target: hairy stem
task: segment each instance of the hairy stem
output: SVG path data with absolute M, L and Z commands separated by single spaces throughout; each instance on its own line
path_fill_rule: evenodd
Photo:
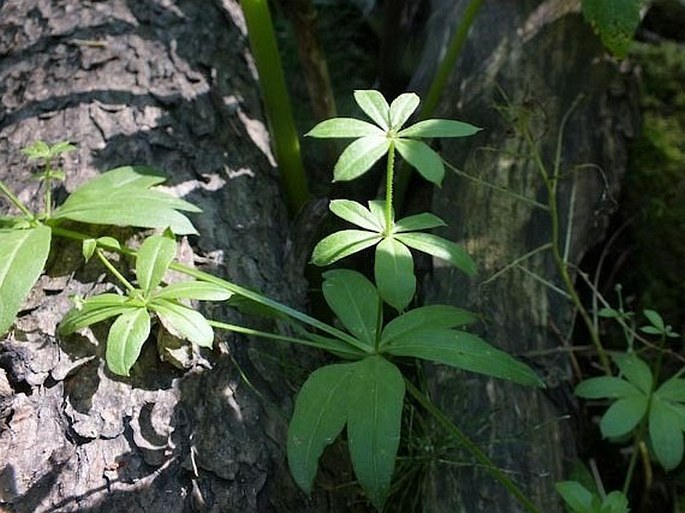
M 122 283 L 129 292 L 135 291 L 135 288 L 112 264 L 106 257 L 103 252 L 101 248 L 96 248 L 95 252 L 98 258 L 109 271 Z
M 417 388 L 409 380 L 405 378 L 405 382 L 407 389 L 417 402 L 436 419 L 438 423 L 446 429 L 465 449 L 469 451 L 491 476 L 501 483 L 520 503 L 529 513 L 541 513 L 539 509 L 533 504 L 519 487 L 503 473 L 486 454 L 469 438 L 437 407 L 432 403 L 428 397 Z
M 393 224 L 393 188 L 394 172 L 395 150 L 393 142 L 391 140 L 387 155 L 386 182 L 385 213 L 385 226 L 384 235 L 388 237 L 391 233 Z

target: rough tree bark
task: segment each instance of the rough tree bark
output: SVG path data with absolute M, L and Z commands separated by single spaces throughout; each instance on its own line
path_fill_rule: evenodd
M 587 251 L 602 240 L 626 164 L 626 146 L 637 123 L 631 75 L 623 73 L 617 63 L 607 56 L 578 11 L 579 2 L 555 0 L 543 2 L 485 2 L 478 16 L 437 117 L 463 119 L 486 129 L 472 140 L 443 142 L 443 156 L 470 175 L 543 203 L 547 201 L 544 186 L 526 144 L 502 114 L 503 108 L 517 120 L 530 116 L 546 163 L 551 167 L 560 121 L 580 94 L 585 97 L 570 116 L 563 141 L 559 199 L 562 218 L 562 239 L 570 229 L 569 263 L 578 265 Z M 542 512 L 562 512 L 553 485 L 565 477 L 575 453 L 572 425 L 572 376 L 567 351 L 573 320 L 568 301 L 521 268 L 515 266 L 491 281 L 487 280 L 519 258 L 551 240 L 548 213 L 516 199 L 448 172 L 444 185 L 433 197 L 433 209 L 451 226 L 446 234 L 465 245 L 480 266 L 479 274 L 473 281 L 435 261 L 432 278 L 425 287 L 426 303 L 449 302 L 475 310 L 483 316 L 481 331 L 486 340 L 528 360 L 538 370 L 549 388 L 539 392 L 494 380 L 487 380 L 433 366 L 426 367 L 428 386 L 439 405 L 526 491 Z M 425 483 L 424 512 L 516 512 L 524 509 L 465 453 L 456 466 L 433 463 Z M 524 268 L 552 283 L 560 285 L 548 250 L 521 262 Z M 467 2 L 434 2 L 444 31 L 455 25 Z M 442 41 L 439 25 L 431 31 L 434 41 Z
M 287 268 L 288 225 L 259 102 L 257 82 L 246 46 L 245 28 L 237 1 L 153 0 L 70 1 L 26 0 L 0 3 L 0 176 L 26 202 L 37 206 L 41 199 L 20 149 L 38 138 L 51 142 L 68 139 L 79 147 L 64 160 L 67 178 L 62 195 L 96 173 L 124 164 L 155 166 L 168 176 L 172 191 L 204 209 L 193 220 L 203 236 L 190 242 L 207 259 L 202 267 L 290 304 L 302 304 L 304 287 L 299 271 Z M 59 251 L 9 336 L 0 343 L 0 510 L 21 513 L 88 511 L 167 513 L 187 511 L 235 512 L 339 511 L 344 507 L 321 494 L 308 501 L 293 487 L 284 462 L 285 425 L 291 408 L 291 397 L 308 359 L 265 342 L 259 343 L 228 335 L 219 336 L 213 352 L 202 353 L 185 371 L 159 361 L 153 342 L 149 340 L 129 379 L 121 379 L 104 369 L 104 347 L 82 338 L 57 340 L 55 326 L 70 307 L 70 296 L 104 289 L 106 278 L 99 267 L 81 265 L 76 245 L 56 240 Z M 214 309 L 213 316 L 235 316 L 222 309 Z M 242 371 L 251 379 L 254 390 L 241 376 Z

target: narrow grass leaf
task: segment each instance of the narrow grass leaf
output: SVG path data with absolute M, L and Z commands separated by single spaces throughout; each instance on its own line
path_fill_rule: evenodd
M 452 366 L 465 370 L 512 381 L 520 384 L 534 386 L 544 386 L 542 381 L 533 370 L 507 353 L 491 346 L 473 334 L 447 329 L 429 328 L 424 330 L 413 330 L 392 340 L 384 346 L 385 352 L 399 356 L 409 356 Z
M 349 222 L 367 230 L 378 232 L 382 232 L 383 228 L 378 222 L 375 216 L 365 207 L 359 203 L 351 200 L 340 199 L 338 200 L 332 200 L 329 205 L 329 209 L 337 216 Z
M 399 130 L 407 121 L 416 110 L 420 102 L 419 96 L 414 93 L 404 93 L 394 99 L 390 106 L 390 125 L 392 129 Z
M 390 108 L 382 94 L 375 90 L 357 90 L 353 92 L 355 100 L 362 110 L 377 124 L 386 132 L 389 128 L 389 118 Z
M 363 250 L 378 243 L 383 238 L 377 233 L 359 230 L 342 230 L 326 237 L 319 242 L 315 247 L 312 256 L 312 263 L 318 266 L 324 266 L 329 265 L 345 257 Z
M 375 345 L 380 304 L 380 300 L 377 290 L 370 281 L 358 272 L 344 269 L 336 269 L 323 274 L 324 280 L 322 287 L 324 297 L 331 309 L 351 334 L 371 347 Z
M 143 345 L 150 333 L 150 320 L 148 311 L 144 308 L 132 308 L 123 313 L 115 320 L 110 329 L 107 340 L 106 355 L 107 366 L 113 373 L 124 376 L 128 376 L 131 368 L 138 358 Z
M 620 398 L 634 395 L 640 391 L 633 385 L 625 380 L 616 377 L 602 376 L 585 380 L 578 384 L 575 390 L 575 394 L 580 397 L 587 399 L 612 398 Z
M 355 140 L 349 145 L 345 149 L 340 156 L 334 167 L 334 181 L 350 181 L 364 174 L 379 160 L 387 153 L 390 142 L 385 136 L 367 136 Z
M 200 312 L 166 299 L 155 298 L 150 302 L 149 306 L 158 316 L 165 328 L 173 335 L 179 338 L 186 339 L 199 346 L 211 348 L 213 344 L 214 336 L 213 329 L 206 319 Z
M 644 416 L 647 410 L 647 405 L 648 401 L 646 396 L 642 394 L 637 394 L 622 398 L 613 403 L 607 410 L 600 421 L 600 429 L 604 438 L 620 437 L 630 433 L 637 425 Z
M 416 289 L 416 280 L 414 274 L 414 267 L 411 253 L 405 245 L 392 238 L 388 237 L 383 239 L 376 247 L 375 260 L 375 279 L 381 298 L 397 310 L 402 312 L 408 305 L 414 296 Z
M 683 435 L 682 422 L 679 413 L 670 408 L 670 405 L 656 397 L 653 397 L 650 405 L 649 422 L 649 432 L 654 452 L 660 464 L 667 470 L 671 470 L 677 467 L 683 459 Z
M 408 246 L 446 261 L 470 276 L 476 275 L 476 265 L 470 257 L 462 247 L 450 241 L 432 234 L 424 233 L 401 233 L 396 235 L 396 238 Z
M 382 136 L 386 133 L 377 126 L 362 120 L 351 118 L 334 118 L 322 122 L 317 125 L 305 135 L 318 138 L 355 138 L 373 135 L 378 135 Z
M 224 301 L 229 299 L 232 295 L 232 293 L 217 285 L 207 282 L 193 280 L 173 283 L 164 287 L 154 294 L 154 298 L 175 299 L 207 300 L 214 301 Z
M 402 408 L 405 391 L 404 379 L 396 366 L 379 356 L 373 356 L 354 364 L 355 370 L 349 382 L 348 391 L 348 434 L 349 448 L 355 474 L 359 482 L 374 506 L 381 512 L 389 490 L 400 439 Z
M 176 252 L 176 244 L 174 239 L 163 235 L 154 235 L 145 239 L 138 251 L 136 258 L 136 274 L 140 288 L 147 294 L 159 285 L 174 257 Z
M 404 159 L 411 165 L 427 180 L 439 186 L 440 186 L 444 176 L 444 165 L 440 156 L 425 143 L 423 142 L 410 139 L 396 139 L 394 143 L 397 150 Z
M 412 310 L 399 316 L 391 321 L 384 327 L 381 337 L 381 346 L 382 346 L 403 335 L 413 332 L 431 328 L 436 329 L 447 329 L 466 325 L 474 322 L 478 319 L 473 313 L 448 305 L 427 305 Z
M 626 379 L 632 383 L 644 393 L 648 394 L 652 391 L 653 378 L 649 366 L 634 353 L 626 353 L 613 355 L 613 359 Z
M 470 136 L 474 134 L 481 130 L 481 129 L 470 124 L 453 120 L 433 119 L 418 122 L 402 130 L 398 133 L 398 137 L 425 138 L 460 137 Z
M 445 226 L 447 225 L 443 220 L 431 213 L 423 213 L 406 217 L 396 222 L 393 229 L 395 233 L 424 230 Z
M 289 466 L 294 480 L 305 493 L 310 494 L 317 471 L 318 461 L 326 446 L 330 445 L 343 429 L 347 419 L 347 389 L 350 377 L 355 367 L 355 364 L 337 364 L 322 367 L 314 371 L 307 379 L 297 395 L 293 415 L 288 430 L 287 453 Z
M 0 336 L 4 335 L 10 328 L 30 291 L 42 273 L 50 250 L 51 230 L 43 225 L 38 227 L 22 230 L 0 230 L 0 306 Z

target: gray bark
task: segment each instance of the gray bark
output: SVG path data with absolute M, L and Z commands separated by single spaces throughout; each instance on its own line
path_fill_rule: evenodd
M 293 305 L 302 305 L 304 286 L 299 271 L 287 267 L 288 226 L 263 117 L 240 9 L 236 1 L 155 0 L 69 1 L 27 0 L 0 3 L 0 176 L 27 203 L 40 207 L 41 196 L 29 174 L 30 166 L 18 150 L 39 138 L 51 143 L 66 139 L 78 145 L 78 151 L 65 157 L 67 179 L 60 197 L 96 173 L 125 164 L 154 166 L 168 176 L 172 192 L 202 207 L 203 213 L 192 218 L 202 235 L 191 243 L 206 258 L 203 268 Z M 0 510 L 20 513 L 58 511 L 161 512 L 204 511 L 211 512 L 327 511 L 336 507 L 322 494 L 307 501 L 289 479 L 284 454 L 285 431 L 292 395 L 310 361 L 301 355 L 266 342 L 249 341 L 229 334 L 218 335 L 214 351 L 199 354 L 185 371 L 160 361 L 151 339 L 128 380 L 113 375 L 104 368 L 104 345 L 80 336 L 58 341 L 55 332 L 58 321 L 70 307 L 69 295 L 85 295 L 106 288 L 106 276 L 95 264 L 82 265 L 77 244 L 57 240 L 57 254 L 9 336 L 0 345 Z M 235 320 L 237 314 L 215 307 L 210 315 Z M 105 330 L 96 328 L 93 333 L 102 341 Z
M 525 144 L 510 122 L 504 120 L 498 109 L 507 108 L 518 117 L 530 116 L 538 136 L 544 160 L 551 169 L 560 120 L 580 94 L 585 97 L 570 116 L 563 141 L 559 200 L 564 235 L 570 230 L 569 263 L 577 265 L 589 249 L 602 240 L 626 164 L 626 147 L 637 123 L 632 78 L 604 53 L 599 42 L 578 12 L 578 2 L 560 1 L 541 2 L 486 2 L 477 18 L 438 113 L 434 116 L 467 121 L 486 129 L 473 139 L 442 142 L 443 157 L 470 175 L 538 201 L 547 202 L 543 183 Z M 464 245 L 479 265 L 479 274 L 473 281 L 436 261 L 424 291 L 427 303 L 448 302 L 477 311 L 484 318 L 479 330 L 487 341 L 527 360 L 547 382 L 547 390 L 536 391 L 435 366 L 426 367 L 428 386 L 439 405 L 522 487 L 542 512 L 562 512 L 553 484 L 567 477 L 574 456 L 572 376 L 568 350 L 573 320 L 569 303 L 562 296 L 516 266 L 489 280 L 519 257 L 550 241 L 549 216 L 542 210 L 449 172 L 442 187 L 433 197 L 433 208 L 451 227 L 442 234 Z M 454 456 L 457 464 L 432 463 L 424 487 L 426 512 L 518 512 L 524 509 L 465 452 Z M 560 285 L 549 251 L 520 262 L 524 268 L 554 284 Z M 440 25 L 446 32 L 457 23 L 466 2 L 436 2 L 436 10 L 441 8 Z M 436 25 L 432 41 L 448 40 Z

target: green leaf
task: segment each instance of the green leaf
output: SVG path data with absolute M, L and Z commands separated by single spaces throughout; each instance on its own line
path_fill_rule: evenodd
M 444 175 L 444 165 L 440 156 L 426 144 L 424 142 L 408 139 L 396 139 L 394 142 L 395 147 L 402 157 L 411 165 L 416 168 L 421 175 L 427 180 L 439 186 L 440 186 Z
M 37 140 L 29 146 L 22 149 L 21 152 L 32 160 L 40 158 L 46 158 L 50 157 L 50 148 L 47 143 L 41 140 Z
M 664 332 L 665 328 L 664 322 L 662 318 L 656 311 L 652 310 L 644 310 L 643 312 L 645 316 L 653 326 L 662 332 Z
M 617 354 L 613 355 L 613 359 L 626 379 L 637 387 L 646 394 L 651 393 L 653 381 L 651 370 L 647 364 L 633 353 L 626 353 L 622 354 Z
M 174 283 L 166 286 L 154 293 L 154 298 L 173 299 L 171 300 L 182 299 L 220 301 L 228 300 L 232 295 L 232 293 L 217 285 L 207 282 L 193 280 Z
M 642 0 L 582 0 L 581 4 L 584 17 L 600 36 L 603 43 L 616 57 L 621 58 L 626 56 L 633 39 L 634 34 L 640 22 L 640 11 L 642 4 Z
M 121 249 L 121 245 L 117 239 L 107 236 L 99 237 L 97 240 L 98 245 L 102 246 L 106 249 L 118 250 Z
M 127 304 L 128 298 L 119 294 L 105 293 L 82 300 L 78 300 L 75 308 L 72 308 L 62 320 L 59 326 L 59 333 L 62 335 L 68 335 L 86 327 L 109 318 L 123 313 L 126 311 L 137 307 Z
M 629 505 L 628 500 L 622 492 L 618 491 L 613 491 L 606 496 L 603 502 L 602 506 L 601 513 L 629 513 Z
M 612 308 L 603 308 L 598 311 L 598 315 L 599 317 L 608 318 L 620 318 L 622 313 Z
M 375 255 L 375 279 L 381 298 L 396 309 L 401 312 L 411 302 L 416 290 L 416 283 L 412 255 L 408 248 L 403 244 L 390 237 L 384 239 L 377 245 Z
M 4 335 L 10 328 L 30 291 L 42 273 L 50 250 L 51 230 L 43 225 L 37 227 L 23 230 L 0 230 L 0 336 Z
M 74 151 L 78 148 L 66 141 L 61 141 L 51 146 L 49 150 L 50 156 L 54 157 Z
M 481 129 L 469 124 L 462 122 L 453 120 L 433 119 L 421 121 L 402 130 L 398 134 L 399 137 L 424 138 L 461 137 L 469 136 L 474 134 L 481 130 Z
M 414 93 L 404 93 L 394 99 L 390 106 L 390 127 L 394 130 L 399 130 L 411 116 L 419 105 L 420 101 L 419 97 Z
M 110 329 L 107 340 L 106 357 L 108 369 L 117 375 L 128 376 L 131 368 L 138 358 L 142 348 L 150 333 L 150 317 L 146 308 L 130 308 L 115 320 Z
M 657 397 L 653 397 L 650 405 L 649 422 L 649 431 L 653 449 L 659 463 L 667 470 L 671 470 L 678 466 L 682 460 L 683 456 L 683 440 L 682 421 L 679 412 L 673 410 L 668 403 L 661 400 Z
M 368 230 L 378 232 L 382 232 L 383 228 L 369 210 L 359 203 L 355 201 L 340 199 L 338 200 L 332 200 L 329 205 L 329 209 L 337 216 L 351 223 Z
M 165 235 L 154 235 L 145 239 L 138 251 L 136 258 L 136 274 L 139 286 L 147 296 L 153 289 L 159 285 L 175 256 L 176 250 L 176 243 L 174 239 Z
M 656 391 L 653 395 L 665 401 L 680 402 L 685 402 L 685 379 L 679 378 L 671 378 L 663 383 Z
M 372 503 L 379 511 L 383 509 L 390 485 L 400 438 L 402 409 L 405 390 L 404 380 L 397 367 L 379 356 L 373 356 L 354 364 L 355 370 L 349 381 L 348 390 L 348 436 L 349 448 L 355 475 Z
M 310 375 L 298 393 L 292 418 L 288 430 L 287 450 L 289 467 L 294 480 L 305 493 L 310 494 L 317 469 L 318 461 L 326 446 L 330 445 L 343 429 L 347 419 L 347 390 L 350 376 L 355 368 L 355 364 L 337 364 L 319 368 Z
M 575 513 L 591 513 L 592 500 L 593 494 L 579 483 L 574 481 L 565 481 L 563 482 L 558 482 L 555 486 L 558 492 L 562 497 L 564 501 L 571 509 Z
M 197 311 L 184 306 L 167 299 L 155 298 L 149 303 L 149 308 L 155 312 L 166 329 L 173 335 L 179 338 L 186 339 L 199 346 L 211 348 L 214 340 L 214 333 L 212 328 L 205 317 Z
M 372 215 L 377 221 L 377 222 L 381 227 L 384 232 L 386 228 L 385 210 L 385 206 L 386 202 L 383 200 L 372 200 L 368 201 L 369 209 Z M 394 210 L 391 206 L 391 218 L 394 224 L 395 215 Z
M 639 328 L 640 331 L 651 335 L 662 335 L 663 331 L 656 328 L 652 326 L 643 326 Z
M 350 181 L 364 174 L 382 157 L 387 153 L 390 142 L 385 136 L 365 136 L 354 141 L 343 151 L 334 167 L 334 181 Z
M 585 380 L 578 384 L 575 390 L 575 394 L 580 397 L 588 399 L 609 398 L 620 398 L 635 395 L 640 392 L 634 385 L 622 379 L 615 377 L 603 376 Z
M 648 403 L 647 396 L 640 394 L 635 394 L 618 400 L 611 405 L 605 413 L 600 422 L 600 429 L 604 438 L 620 437 L 629 433 L 633 430 L 644 416 L 646 412 Z
M 380 302 L 377 290 L 368 279 L 358 272 L 344 269 L 336 269 L 323 274 L 324 280 L 322 287 L 324 297 L 331 309 L 351 334 L 371 347 L 375 344 L 379 314 Z
M 470 276 L 476 275 L 476 265 L 463 248 L 456 244 L 443 238 L 427 233 L 401 233 L 394 236 L 400 241 L 410 247 L 444 260 L 456 267 Z
M 437 328 L 429 328 L 421 330 L 414 330 L 394 338 L 383 347 L 385 352 L 399 356 L 407 356 L 419 358 L 498 378 L 505 379 L 524 385 L 544 386 L 542 381 L 528 366 L 517 360 L 507 353 L 497 349 L 472 334 L 453 330 Z
M 358 230 L 342 230 L 326 237 L 319 242 L 315 247 L 312 256 L 312 263 L 318 266 L 324 266 L 329 265 L 345 257 L 363 250 L 378 243 L 383 238 L 377 233 Z
M 95 252 L 97 248 L 97 241 L 94 239 L 86 239 L 82 241 L 82 254 L 84 258 L 85 262 L 88 262 Z
M 445 222 L 441 219 L 433 214 L 429 213 L 423 213 L 406 217 L 396 222 L 392 231 L 396 233 L 432 229 L 437 227 L 446 226 Z
M 364 112 L 377 124 L 386 132 L 389 128 L 389 118 L 390 108 L 382 94 L 375 90 L 355 90 L 354 97 L 357 103 Z
M 149 168 L 133 167 L 121 167 L 107 172 L 91 180 L 75 190 L 53 214 L 53 219 L 68 219 L 88 223 L 149 228 L 170 228 L 175 234 L 198 234 L 187 217 L 177 211 L 200 212 L 198 208 L 187 202 L 157 190 L 148 188 L 165 181 L 162 177 L 143 174 Z
M 377 126 L 362 120 L 351 118 L 334 118 L 322 122 L 317 125 L 305 135 L 318 138 L 355 138 L 369 136 L 385 136 L 385 132 Z
M 343 359 L 351 359 L 356 360 L 369 354 L 367 351 L 363 351 L 355 346 L 337 338 L 329 337 L 324 336 L 309 332 L 305 332 L 299 336 L 307 341 L 307 345 L 317 347 Z
M 447 329 L 466 325 L 474 322 L 478 319 L 473 313 L 448 305 L 429 305 L 416 308 L 399 316 L 391 321 L 384 327 L 381 337 L 381 347 L 395 339 L 403 335 L 416 331 L 424 330 L 429 328 L 440 329 Z

